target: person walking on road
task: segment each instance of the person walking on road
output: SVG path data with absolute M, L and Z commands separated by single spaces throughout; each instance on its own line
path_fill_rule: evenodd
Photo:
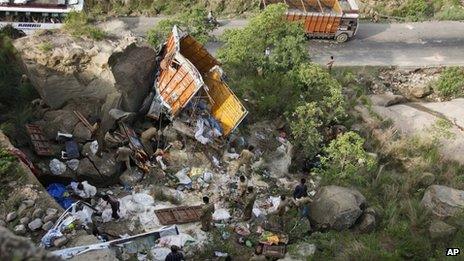
M 330 56 L 330 60 L 328 61 L 326 65 L 329 72 L 330 74 L 332 69 L 332 68 L 335 61 L 333 56 Z

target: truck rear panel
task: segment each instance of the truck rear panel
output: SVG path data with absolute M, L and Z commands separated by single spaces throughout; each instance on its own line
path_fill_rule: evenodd
M 311 34 L 335 34 L 339 28 L 341 17 L 337 15 L 316 13 L 299 13 L 287 12 L 287 20 L 292 21 L 302 21 L 305 32 Z

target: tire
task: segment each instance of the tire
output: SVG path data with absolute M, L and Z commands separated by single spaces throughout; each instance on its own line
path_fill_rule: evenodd
M 337 35 L 335 39 L 338 43 L 343 43 L 347 41 L 349 39 L 348 34 L 344 33 L 340 33 L 342 34 Z

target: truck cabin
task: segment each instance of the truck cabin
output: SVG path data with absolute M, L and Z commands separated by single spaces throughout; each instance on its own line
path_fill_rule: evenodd
M 359 8 L 355 0 L 261 0 L 261 8 L 265 8 L 268 5 L 272 4 L 283 3 L 287 5 L 288 9 L 286 13 L 286 19 L 290 21 L 302 21 L 306 35 L 310 38 L 333 38 L 340 42 L 346 41 L 355 35 L 358 27 Z

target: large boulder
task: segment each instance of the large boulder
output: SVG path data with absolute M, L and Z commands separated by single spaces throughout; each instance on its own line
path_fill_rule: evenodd
M 76 261 L 84 261 L 91 260 L 106 261 L 110 261 L 117 260 L 116 256 L 113 250 L 109 249 L 105 249 L 97 251 L 93 251 L 79 255 L 69 260 Z M 94 236 L 92 235 L 78 235 L 70 241 L 68 245 L 69 247 L 89 245 L 99 243 L 101 242 Z
M 153 84 L 155 65 L 155 51 L 151 48 L 138 46 L 136 38 L 129 34 L 124 36 L 97 41 L 87 38 L 73 37 L 65 33 L 59 32 L 57 33 L 45 33 L 28 36 L 16 40 L 14 44 L 22 59 L 26 73 L 28 77 L 46 104 L 53 109 L 58 109 L 64 106 L 69 100 L 77 98 L 93 98 L 101 101 L 100 107 L 105 102 L 108 95 L 118 93 L 122 96 L 121 109 L 129 111 L 136 111 L 148 93 Z M 46 50 L 42 47 L 45 43 L 52 48 Z
M 457 229 L 454 227 L 444 222 L 439 220 L 434 220 L 430 225 L 429 230 L 429 234 L 432 240 L 449 240 L 456 233 Z
M 7 229 L 3 227 L 0 227 L 0 260 L 47 260 L 54 261 L 63 260 L 60 258 L 55 256 L 40 248 L 37 248 L 29 239 L 22 237 L 17 236 L 12 233 Z
M 440 185 L 433 185 L 427 188 L 422 199 L 421 204 L 427 209 L 435 216 L 441 219 L 445 219 L 453 216 L 464 210 L 464 191 Z
M 366 203 L 365 197 L 357 190 L 331 185 L 323 187 L 316 193 L 314 200 L 310 207 L 310 220 L 320 227 L 325 227 L 337 230 L 343 230 L 352 227 L 363 212 L 362 210 Z

